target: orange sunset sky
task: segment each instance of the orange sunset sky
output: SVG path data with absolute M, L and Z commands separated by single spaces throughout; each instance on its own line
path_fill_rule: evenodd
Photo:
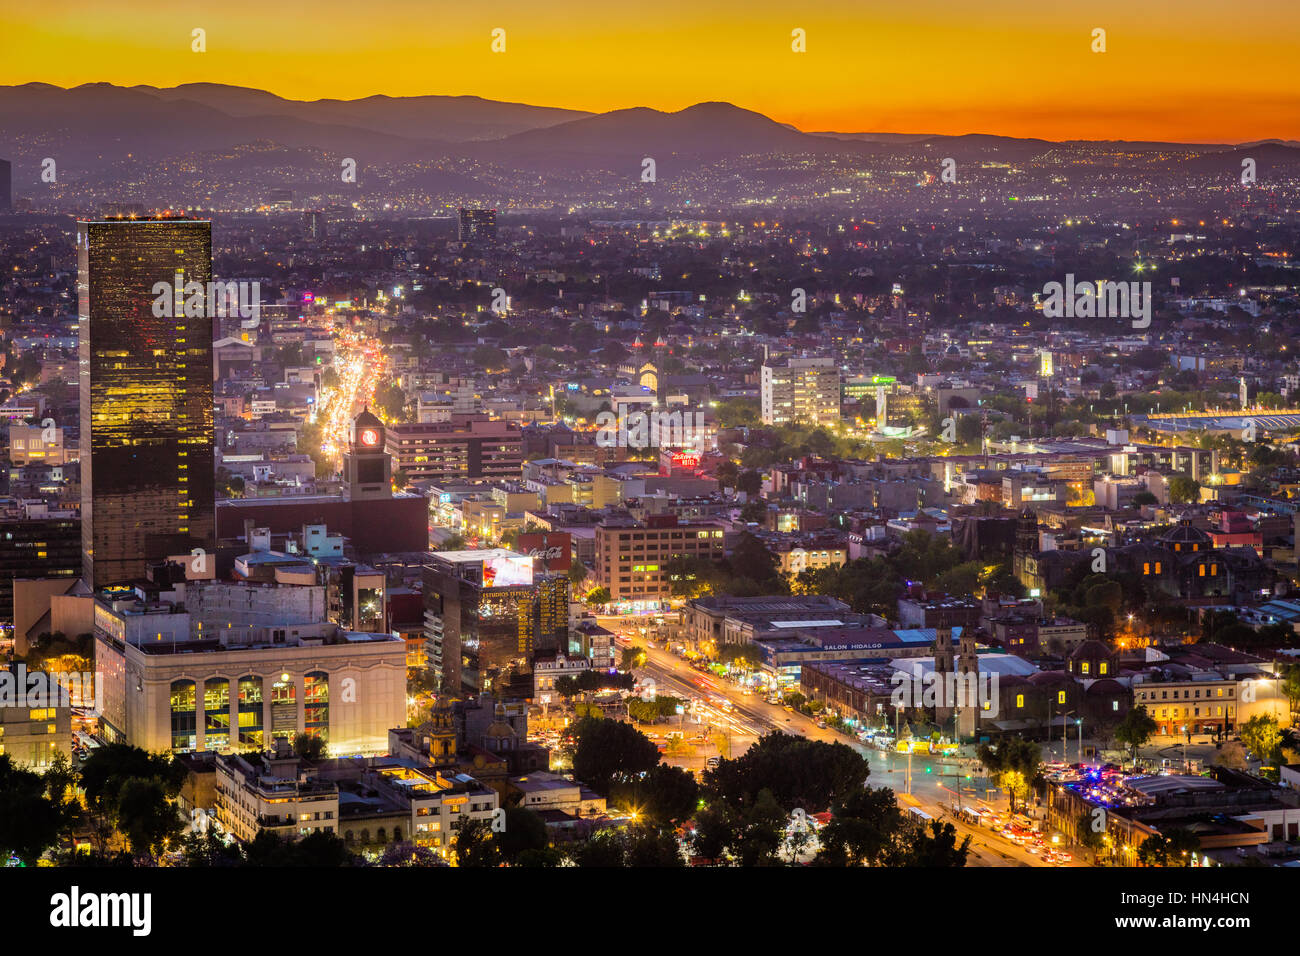
M 370 95 L 457 94 L 597 111 L 634 106 L 673 110 L 704 100 L 725 100 L 808 130 L 987 133 L 1051 138 L 1108 138 L 1224 142 L 1300 136 L 1300 0 L 973 0 L 886 2 L 855 0 L 688 2 L 684 0 L 577 0 L 453 3 L 407 0 L 218 0 L 72 0 L 49 4 L 9 0 L 0 14 L 0 84 L 104 82 L 166 86 L 203 80 L 255 87 L 296 99 L 355 98 Z M 191 30 L 207 31 L 207 53 L 191 53 Z M 506 53 L 491 53 L 491 30 L 506 29 Z M 1093 28 L 1107 30 L 1107 53 L 1090 50 Z M 806 30 L 807 53 L 791 52 L 791 30 Z

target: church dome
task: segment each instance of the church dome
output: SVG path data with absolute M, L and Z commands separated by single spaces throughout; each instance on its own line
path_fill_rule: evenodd
M 504 704 L 498 703 L 495 710 L 494 721 L 487 729 L 485 737 L 491 740 L 513 740 L 517 735 L 515 730 L 506 719 Z
M 1183 519 L 1160 540 L 1171 545 L 1177 543 L 1203 545 L 1208 545 L 1211 539 L 1208 533 L 1198 528 L 1194 527 L 1189 519 Z

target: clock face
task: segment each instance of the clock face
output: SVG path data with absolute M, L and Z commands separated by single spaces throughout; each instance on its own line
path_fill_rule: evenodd
M 379 436 L 376 430 L 367 428 L 360 432 L 359 439 L 361 444 L 368 447 L 373 447 L 378 444 Z

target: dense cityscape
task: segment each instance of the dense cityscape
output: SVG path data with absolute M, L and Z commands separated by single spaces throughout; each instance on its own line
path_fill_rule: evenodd
M 239 85 L 0 86 L 0 455 L 0 868 L 979 868 L 1264 870 L 1300 866 L 1300 565 L 1300 145 L 809 132 L 728 103 L 592 112 L 450 97 L 296 100 Z

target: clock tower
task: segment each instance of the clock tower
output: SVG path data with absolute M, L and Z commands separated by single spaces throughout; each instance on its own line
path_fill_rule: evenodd
M 385 427 L 378 417 L 365 409 L 353 420 L 348 451 L 343 456 L 344 496 L 349 500 L 366 500 L 392 497 L 392 471 L 391 456 L 385 451 Z

